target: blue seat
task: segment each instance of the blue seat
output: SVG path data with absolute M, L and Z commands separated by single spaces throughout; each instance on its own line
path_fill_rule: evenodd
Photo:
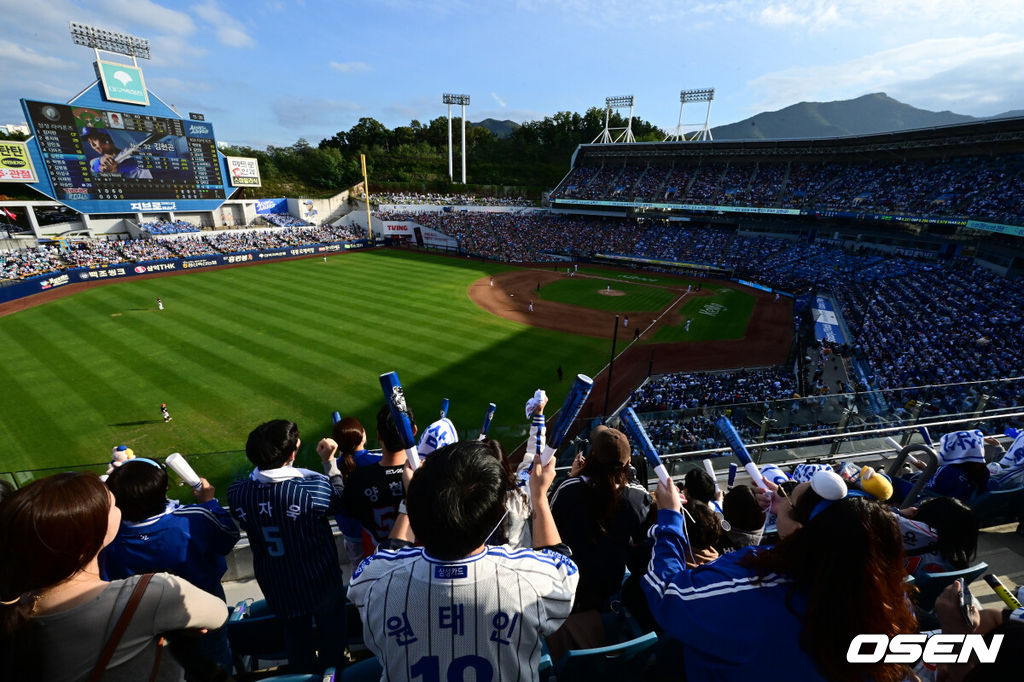
M 919 589 L 918 604 L 924 610 L 931 611 L 937 598 L 946 587 L 958 579 L 963 578 L 968 586 L 981 575 L 988 570 L 988 565 L 984 561 L 973 566 L 955 571 L 936 573 L 925 572 L 916 579 L 914 585 Z
M 261 682 L 334 682 L 336 677 L 334 668 L 330 668 L 322 674 L 290 674 L 276 675 L 260 678 Z
M 348 666 L 343 670 L 340 678 L 340 682 L 377 682 L 382 678 L 383 672 L 383 668 L 376 657 L 371 657 Z
M 638 679 L 642 669 L 658 640 L 657 633 L 650 632 L 633 639 L 620 643 L 598 648 L 568 651 L 555 665 L 553 679 L 568 682 L 575 680 L 584 680 L 591 682 L 631 679 Z
M 271 611 L 264 600 L 250 602 L 245 601 L 239 602 L 233 610 L 227 622 L 228 636 L 235 661 L 236 670 L 239 674 L 260 669 L 260 661 L 287 661 L 287 654 L 284 648 L 285 638 L 284 621 Z
M 970 505 L 977 516 L 979 521 L 979 527 L 984 528 L 1017 521 L 1024 518 L 1024 487 L 1019 487 L 1006 490 L 999 490 L 986 492 L 972 499 Z

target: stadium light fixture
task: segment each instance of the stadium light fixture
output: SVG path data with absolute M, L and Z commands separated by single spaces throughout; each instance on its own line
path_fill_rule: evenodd
M 74 44 L 88 47 L 97 50 L 126 55 L 135 58 L 151 59 L 150 45 L 149 40 L 127 34 L 110 31 L 70 21 L 70 31 Z
M 470 95 L 459 94 L 443 93 L 442 102 L 448 105 L 448 152 L 449 180 L 453 182 L 453 163 L 452 140 L 452 105 L 458 105 L 462 107 L 462 115 L 461 119 L 462 131 L 462 184 L 466 185 L 466 149 L 465 132 L 466 126 L 465 109 L 470 103 Z
M 591 143 L 600 143 L 635 142 L 635 138 L 632 132 L 631 126 L 633 117 L 634 97 L 632 94 L 627 96 L 616 96 L 606 97 L 606 111 L 605 126 L 603 132 Z M 624 127 L 618 127 L 614 128 L 610 127 L 610 115 L 613 109 L 626 108 L 627 106 L 630 110 L 628 124 Z M 612 131 L 622 131 L 618 136 L 613 138 Z
M 680 93 L 680 103 L 695 102 L 709 102 L 714 99 L 715 89 L 713 88 L 705 88 L 703 89 L 698 89 L 682 90 Z
M 713 141 L 709 126 L 711 102 L 714 100 L 715 88 L 700 88 L 698 89 L 688 89 L 680 91 L 680 106 L 678 123 L 675 129 L 666 135 L 665 141 L 675 140 L 680 141 Z M 685 103 L 706 102 L 707 106 L 705 117 L 703 124 L 698 123 L 684 124 L 687 127 L 701 126 L 687 139 L 682 119 Z

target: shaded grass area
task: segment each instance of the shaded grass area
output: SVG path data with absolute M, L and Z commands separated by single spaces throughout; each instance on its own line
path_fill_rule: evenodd
M 677 298 L 679 294 L 668 290 L 625 281 L 610 282 L 609 280 L 578 276 L 558 280 L 543 286 L 538 297 L 547 300 L 611 312 L 654 311 L 660 310 Z M 600 293 L 608 287 L 625 293 L 621 296 L 611 296 Z
M 225 495 L 227 482 L 251 469 L 242 451 L 249 430 L 267 419 L 286 418 L 298 423 L 303 439 L 297 465 L 320 470 L 314 444 L 330 432 L 332 410 L 358 417 L 375 443 L 375 416 L 382 400 L 378 374 L 398 370 L 421 430 L 437 417 L 441 398 L 451 398 L 450 415 L 460 430 L 476 437 L 488 402 L 499 405 L 491 433 L 510 449 L 527 433 L 521 405 L 539 385 L 547 389 L 553 405 L 560 404 L 568 383 L 557 383 L 555 369 L 563 365 L 567 375 L 596 372 L 605 362 L 604 340 L 537 329 L 489 315 L 470 301 L 466 290 L 472 282 L 502 267 L 402 252 L 376 251 L 286 262 L 105 285 L 0 318 L 0 343 L 6 358 L 0 365 L 0 441 L 3 445 L 0 473 L 107 462 L 112 446 L 126 444 L 142 456 L 162 457 L 178 450 Z M 165 401 L 174 419 L 165 425 L 158 409 Z M 155 297 L 163 298 L 166 310 L 156 311 Z
M 680 314 L 691 320 L 690 330 L 686 332 L 686 323 L 664 326 L 658 329 L 650 341 L 655 343 L 672 342 L 738 339 L 744 336 L 756 301 L 755 297 L 739 290 L 726 287 L 710 287 L 716 294 L 712 297 L 687 298 L 678 309 Z

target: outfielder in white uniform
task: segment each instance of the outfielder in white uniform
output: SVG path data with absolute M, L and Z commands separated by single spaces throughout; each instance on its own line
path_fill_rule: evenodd
M 542 637 L 555 631 L 570 614 L 579 573 L 554 525 L 546 495 L 554 476 L 554 457 L 546 468 L 537 463 L 530 477 L 534 503 L 534 544 L 542 550 L 516 549 L 485 544 L 505 514 L 504 475 L 500 465 L 481 441 L 464 441 L 440 448 L 426 458 L 411 480 L 406 497 L 408 515 L 400 514 L 391 535 L 393 545 L 409 545 L 414 533 L 424 547 L 405 546 L 397 551 L 381 549 L 362 563 L 353 576 L 348 595 L 363 616 L 365 642 L 385 667 L 385 680 L 537 680 Z

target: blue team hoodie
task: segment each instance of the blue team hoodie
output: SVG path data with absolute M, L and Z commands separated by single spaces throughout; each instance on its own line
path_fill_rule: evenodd
M 162 513 L 138 523 L 123 521 L 116 538 L 103 552 L 100 558 L 101 571 L 105 580 L 119 579 L 143 573 L 165 571 L 185 579 L 201 589 L 224 599 L 225 594 L 220 581 L 226 571 L 225 556 L 239 540 L 239 531 L 228 511 L 222 508 L 215 499 L 205 503 L 180 506 L 172 504 Z

